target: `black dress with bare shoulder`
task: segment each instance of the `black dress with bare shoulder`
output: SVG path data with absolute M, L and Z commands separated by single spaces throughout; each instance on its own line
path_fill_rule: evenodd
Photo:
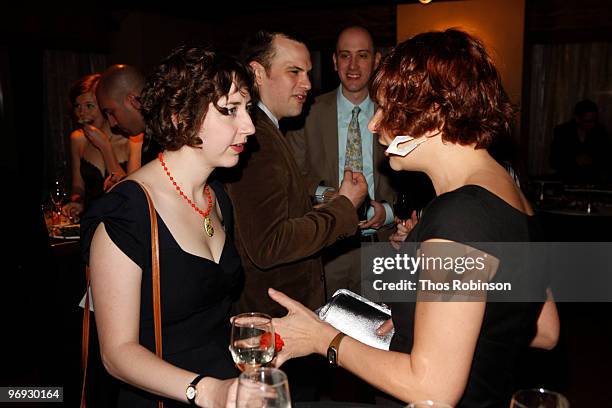
M 536 333 L 536 325 L 543 303 L 487 302 L 467 384 L 462 398 L 456 407 L 508 407 L 514 390 L 518 357 L 528 346 Z M 517 242 L 537 241 L 539 228 L 534 218 L 519 211 L 491 192 L 479 186 L 468 185 L 439 196 L 426 207 L 420 220 L 407 238 L 410 242 L 421 242 L 436 238 L 462 243 Z M 395 331 L 390 350 L 410 353 L 413 346 L 413 332 L 416 303 L 392 303 L 393 320 Z M 495 279 L 501 281 L 513 281 L 514 270 L 502 259 Z M 538 283 L 538 289 L 544 299 L 546 286 L 544 280 Z M 452 335 L 447 341 L 453 341 Z
M 84 158 L 80 158 L 80 172 L 85 184 L 84 208 L 88 208 L 92 201 L 100 197 L 104 194 L 104 182 L 108 174 L 103 174 L 99 168 Z M 127 161 L 119 164 L 125 172 L 127 169 Z
M 231 203 L 221 184 L 214 182 L 209 185 L 214 191 L 222 213 L 226 237 L 219 263 L 185 252 L 176 241 L 161 217 L 157 215 L 159 231 L 163 352 L 163 358 L 172 364 L 194 372 L 222 379 L 234 377 L 239 374 L 234 365 L 228 348 L 229 344 L 231 307 L 239 289 L 243 273 L 239 256 L 233 244 L 231 233 L 233 226 L 233 219 Z M 96 227 L 103 221 L 108 235 L 118 248 L 142 269 L 140 313 L 140 343 L 154 353 L 154 339 L 151 276 L 151 250 L 150 221 L 146 198 L 140 186 L 130 180 L 118 185 L 111 191 L 92 203 L 81 222 L 82 249 L 85 259 L 89 262 L 89 250 Z M 118 407 L 156 407 L 158 397 L 122 382 L 118 402 Z M 176 401 L 165 401 L 166 406 L 184 406 Z

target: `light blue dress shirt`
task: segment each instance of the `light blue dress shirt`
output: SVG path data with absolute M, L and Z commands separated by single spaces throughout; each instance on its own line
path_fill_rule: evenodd
M 368 124 L 375 112 L 375 106 L 369 95 L 359 104 L 360 112 L 358 118 L 362 144 L 363 166 L 363 173 L 368 185 L 368 191 L 370 198 L 375 199 L 374 169 L 373 150 L 373 141 L 374 135 L 368 130 Z M 338 159 L 339 169 L 338 167 L 339 181 L 341 182 L 344 176 L 346 145 L 349 125 L 352 117 L 352 110 L 356 106 L 345 97 L 342 92 L 342 86 L 339 86 L 337 92 L 337 115 L 338 137 L 338 151 L 339 155 Z M 393 212 L 390 203 L 383 203 L 386 214 L 385 224 L 389 224 L 393 222 Z M 370 207 L 367 214 L 369 220 L 374 214 L 374 208 Z M 374 230 L 365 230 L 369 232 Z
M 368 192 L 371 198 L 375 198 L 374 178 L 372 154 L 373 144 L 373 136 L 367 127 L 370 119 L 374 114 L 374 104 L 368 95 L 359 105 L 360 111 L 358 118 L 362 144 L 363 166 L 363 172 L 368 184 Z M 337 114 L 338 136 L 338 146 L 339 180 L 342 181 L 344 175 L 346 146 L 348 129 L 352 116 L 352 110 L 356 106 L 345 97 L 340 86 L 337 91 Z
M 278 129 L 279 127 L 279 121 L 271 112 L 267 107 L 262 101 L 258 101 L 257 105 L 270 119 L 275 124 Z

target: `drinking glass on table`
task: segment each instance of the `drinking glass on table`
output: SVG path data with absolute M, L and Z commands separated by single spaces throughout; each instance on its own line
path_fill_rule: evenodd
M 234 361 L 237 367 L 242 371 L 247 371 L 255 369 L 270 363 L 274 357 L 275 351 L 275 335 L 272 323 L 272 318 L 267 314 L 251 312 L 240 314 L 234 317 L 232 321 L 230 344 L 230 350 Z
M 409 404 L 406 408 L 453 408 L 452 406 L 445 403 L 433 401 L 431 400 L 423 400 L 421 401 L 417 401 Z
M 569 401 L 560 393 L 539 388 L 540 389 L 528 389 L 520 390 L 514 393 L 510 404 L 510 408 L 569 408 L 570 406 Z
M 291 408 L 291 402 L 287 377 L 285 373 L 279 369 L 270 367 L 261 367 L 256 369 L 243 372 L 239 377 L 236 400 L 236 408 Z
M 62 217 L 62 206 L 67 196 L 67 194 L 63 177 L 57 176 L 51 183 L 49 189 L 49 193 L 51 201 L 53 205 L 53 224 L 60 224 Z

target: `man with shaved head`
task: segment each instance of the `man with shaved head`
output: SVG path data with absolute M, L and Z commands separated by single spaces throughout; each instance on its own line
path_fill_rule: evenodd
M 129 136 L 136 135 L 143 132 L 145 126 L 143 118 L 140 111 L 140 102 L 139 98 L 145 84 L 145 80 L 142 74 L 135 68 L 128 65 L 118 64 L 111 66 L 105 70 L 98 85 L 96 93 L 97 99 L 100 109 L 107 117 L 111 126 L 119 128 L 122 132 Z
M 394 217 L 390 203 L 394 197 L 394 192 L 390 185 L 388 164 L 384 157 L 384 149 L 366 127 L 375 110 L 375 105 L 370 98 L 368 89 L 371 77 L 382 56 L 376 51 L 371 34 L 365 27 L 351 26 L 342 30 L 337 39 L 333 62 L 341 83 L 337 89 L 317 97 L 306 119 L 304 128 L 289 134 L 287 138 L 293 150 L 300 169 L 307 179 L 309 191 L 317 197 L 322 197 L 326 190 L 337 190 L 345 168 L 355 166 L 363 173 L 367 181 L 370 204 L 362 219 L 361 232 L 355 236 L 325 249 L 324 253 L 327 296 L 331 296 L 337 289 L 346 288 L 360 293 L 360 262 L 359 249 L 363 241 L 371 242 L 379 240 L 378 231 L 385 226 L 392 226 Z M 355 139 L 360 141 L 358 160 L 354 159 L 352 151 L 346 149 Z
M 97 87 L 96 96 L 100 109 L 107 118 L 111 126 L 121 131 L 124 135 L 129 136 L 139 135 L 141 139 L 145 129 L 145 124 L 141 112 L 140 96 L 145 84 L 145 79 L 139 70 L 129 65 L 117 64 L 109 67 L 104 71 Z M 150 138 L 143 144 L 142 161 L 143 165 L 156 158 L 160 149 L 156 142 Z

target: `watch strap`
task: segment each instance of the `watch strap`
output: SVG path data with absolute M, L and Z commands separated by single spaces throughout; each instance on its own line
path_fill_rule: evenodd
M 188 385 L 187 390 L 191 387 L 195 388 L 200 381 L 206 376 L 201 374 L 200 374 L 192 380 L 190 384 Z M 196 396 L 197 398 L 197 390 L 193 398 L 189 398 L 189 396 L 187 393 L 187 398 L 191 406 L 196 406 L 195 401 Z
M 338 365 L 339 347 L 342 340 L 346 335 L 345 333 L 339 332 L 332 340 L 329 345 L 327 351 L 327 355 L 329 364 L 335 367 Z

